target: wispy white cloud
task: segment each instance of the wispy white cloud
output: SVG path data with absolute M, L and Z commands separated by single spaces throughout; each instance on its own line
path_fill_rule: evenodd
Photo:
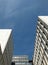
M 37 1 L 35 4 L 35 2 L 30 0 L 31 1 L 27 0 L 29 1 L 25 0 L 27 1 L 21 0 L 22 1 L 17 0 L 19 1 L 16 0 L 12 1 L 14 0 L 10 0 L 10 2 L 9 0 L 6 6 L 5 15 L 5 17 L 9 17 L 14 15 L 18 16 L 19 13 L 24 12 L 27 10 L 33 9 L 32 10 L 32 12 L 36 10 L 40 7 L 40 6 L 39 2 L 37 5 Z M 32 2 L 32 3 L 31 4 L 31 2 Z
M 17 13 L 27 10 L 32 9 L 32 12 L 38 9 L 41 10 L 42 8 L 46 8 L 47 4 L 47 2 L 45 0 L 43 3 L 43 0 L 39 0 L 41 1 L 37 0 L 36 1 L 34 0 L 29 0 L 31 1 L 27 0 L 0 0 L 0 15 L 3 17 L 7 17 L 12 15 L 16 13 L 17 16 Z M 45 4 L 46 2 L 46 6 Z M 43 4 L 43 5 L 42 6 L 42 4 Z M 46 7 L 43 7 L 44 6 Z

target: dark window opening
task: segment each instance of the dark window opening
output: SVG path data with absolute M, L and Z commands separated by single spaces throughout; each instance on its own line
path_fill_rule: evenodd
M 12 62 L 11 65 L 15 65 L 15 62 Z

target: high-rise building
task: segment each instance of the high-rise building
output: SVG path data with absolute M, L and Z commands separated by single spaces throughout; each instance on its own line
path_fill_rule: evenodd
M 0 29 L 0 65 L 11 65 L 12 56 L 13 52 L 13 47 L 12 40 L 12 36 L 11 32 L 12 34 L 12 29 Z
M 13 64 L 12 65 L 29 65 L 29 64 L 28 60 L 29 62 L 28 57 L 27 55 L 19 55 L 17 56 L 13 56 L 12 59 Z M 14 63 L 15 63 L 16 64 L 14 64 Z
M 33 64 L 36 65 L 48 65 L 48 16 L 38 16 L 37 29 L 36 33 L 35 46 L 34 55 L 33 60 Z

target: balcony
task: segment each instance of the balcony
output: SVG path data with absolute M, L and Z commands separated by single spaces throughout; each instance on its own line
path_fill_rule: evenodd
M 38 36 L 38 33 L 36 33 L 36 36 Z
M 48 51 L 48 46 L 46 44 L 46 48 Z
M 45 61 L 43 59 L 43 64 L 46 65 Z
M 37 26 L 37 30 L 38 29 L 41 27 Z
M 44 28 L 44 30 L 47 37 L 48 33 L 48 32 L 46 28 Z
M 40 39 L 42 36 L 39 32 Z
M 39 38 L 40 43 L 41 42 L 41 38 Z
M 45 55 L 44 54 L 44 59 L 47 64 L 48 61 Z
M 40 29 L 41 35 L 43 31 Z
M 42 31 L 44 27 L 42 27 L 44 26 L 40 24 Z
M 47 38 L 45 34 L 44 33 L 42 34 L 44 39 L 47 40 Z
M 44 49 L 45 48 L 42 42 L 41 44 L 42 48 Z
M 42 44 L 43 42 L 45 46 L 46 42 L 43 40 L 45 39 L 42 39 Z
M 48 59 L 48 52 L 47 54 L 48 51 L 45 51 L 45 55 L 47 56 Z
M 43 50 L 41 46 L 41 52 L 43 53 L 44 50 Z
M 37 28 L 37 33 L 39 33 L 39 30 Z

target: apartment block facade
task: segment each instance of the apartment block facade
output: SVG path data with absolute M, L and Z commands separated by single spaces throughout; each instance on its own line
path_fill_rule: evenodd
M 28 60 L 29 62 L 28 57 L 27 55 L 19 55 L 17 56 L 13 56 L 12 59 L 13 64 L 11 65 L 29 65 L 29 64 Z
M 11 65 L 12 56 L 13 54 L 13 48 L 12 35 L 12 29 L 0 29 L 0 65 Z
M 36 65 L 48 65 L 48 16 L 38 16 L 37 26 L 36 33 L 35 46 L 34 51 L 33 64 Z

